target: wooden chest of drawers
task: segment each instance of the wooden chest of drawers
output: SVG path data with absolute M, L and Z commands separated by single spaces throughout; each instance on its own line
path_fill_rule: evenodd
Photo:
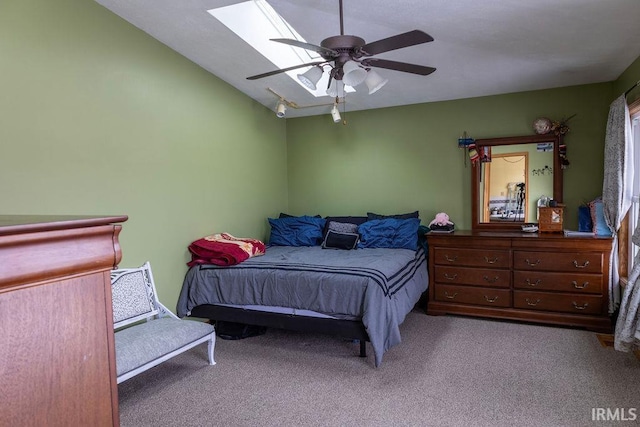
M 559 234 L 543 234 L 457 231 L 451 234 L 428 234 L 430 283 L 427 314 L 438 315 L 449 313 L 528 321 L 582 327 L 601 332 L 611 332 L 611 324 L 608 312 L 608 290 L 610 238 L 580 237 L 565 237 Z

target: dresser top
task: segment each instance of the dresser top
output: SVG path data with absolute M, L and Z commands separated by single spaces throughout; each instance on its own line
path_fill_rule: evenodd
M 613 239 L 608 236 L 587 235 L 581 236 L 566 236 L 561 232 L 535 232 L 535 233 L 515 231 L 484 231 L 462 230 L 457 230 L 451 233 L 429 232 L 425 234 L 428 237 L 439 237 L 443 236 L 460 237 L 473 237 L 496 238 L 514 238 L 523 239 L 546 240 L 564 240 L 569 239 L 592 240 L 603 240 L 608 241 Z
M 36 232 L 51 231 L 55 230 L 79 228 L 111 224 L 124 222 L 129 218 L 125 215 L 113 216 L 66 215 L 0 215 L 0 236 Z

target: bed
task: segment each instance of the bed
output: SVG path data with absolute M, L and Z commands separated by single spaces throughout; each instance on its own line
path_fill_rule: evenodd
M 277 245 L 267 246 L 264 255 L 252 257 L 234 266 L 220 266 L 204 263 L 192 266 L 186 274 L 177 307 L 178 317 L 190 316 L 279 328 L 335 334 L 360 340 L 361 356 L 364 355 L 366 340 L 370 342 L 374 352 L 375 366 L 381 366 L 384 352 L 401 342 L 399 327 L 428 287 L 427 259 L 424 246 L 413 243 L 408 248 L 396 247 L 360 247 L 349 250 L 327 249 L 323 241 L 321 245 L 305 246 Z M 327 240 L 327 230 L 320 229 L 320 236 Z M 413 229 L 413 236 L 417 241 L 417 233 Z M 418 221 L 412 223 L 412 227 L 419 225 Z M 324 221 L 317 224 L 324 227 Z

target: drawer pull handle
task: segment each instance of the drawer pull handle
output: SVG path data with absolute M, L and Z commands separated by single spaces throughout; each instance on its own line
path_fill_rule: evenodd
M 533 261 L 533 262 L 528 259 L 526 259 L 525 262 L 530 266 L 536 266 L 541 262 L 540 259 L 538 259 L 535 261 Z
M 448 257 L 450 256 L 445 254 L 445 259 L 450 262 L 455 262 L 457 259 L 458 258 L 457 255 L 452 258 Z
M 575 281 L 572 281 L 574 288 L 578 289 L 582 289 L 586 288 L 589 284 L 589 282 L 588 281 L 583 283 L 582 285 L 577 285 L 579 284 Z
M 445 290 L 444 294 L 445 298 L 449 299 L 453 299 L 457 296 L 457 292 L 452 295 L 449 295 Z
M 457 277 L 457 273 L 452 275 L 453 276 L 449 276 L 448 273 L 444 273 L 444 275 L 445 279 L 450 280 L 455 280 Z
M 499 276 L 495 276 L 494 278 L 490 278 L 486 275 L 482 278 L 486 281 L 490 283 L 494 283 L 499 280 Z
M 579 265 L 577 260 L 574 260 L 573 263 L 576 268 L 584 268 L 588 266 L 589 265 L 589 261 L 588 260 L 586 261 L 581 265 Z
M 489 297 L 485 295 L 485 298 L 487 302 L 491 303 L 495 302 L 498 298 L 498 296 L 496 296 L 493 298 L 489 298 Z
M 585 303 L 581 306 L 579 306 L 574 300 L 573 304 L 574 308 L 578 310 L 584 310 L 588 307 L 589 303 Z
M 541 283 L 541 279 L 537 279 L 535 282 L 531 282 L 530 279 L 526 279 L 526 284 L 532 287 L 539 285 Z
M 539 303 L 541 303 L 539 302 L 542 300 L 538 299 L 534 302 L 531 302 L 527 297 L 526 301 L 527 305 L 531 306 L 535 306 Z
M 494 264 L 498 261 L 499 257 L 496 257 L 492 259 L 489 259 L 486 255 L 484 258 L 487 263 L 490 264 Z

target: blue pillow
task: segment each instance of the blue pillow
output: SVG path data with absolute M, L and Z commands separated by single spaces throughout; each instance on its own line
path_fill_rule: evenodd
M 357 248 L 402 248 L 406 249 L 417 250 L 418 240 L 418 229 L 420 225 L 420 218 L 415 218 L 403 219 L 388 218 L 384 219 L 376 219 L 368 221 L 357 227 L 360 234 L 360 241 Z
M 586 205 L 582 205 L 578 207 L 578 232 L 593 232 L 593 223 L 592 221 L 590 207 Z
M 400 214 L 386 215 L 376 214 L 378 213 L 367 212 L 367 214 L 368 220 L 381 219 L 393 218 L 394 219 L 400 219 L 419 218 L 419 211 L 415 211 L 413 212 L 406 213 Z
M 590 206 L 593 226 L 593 233 L 598 236 L 612 236 L 612 233 L 607 224 L 604 217 L 604 211 L 602 199 L 598 198 L 590 202 Z
M 271 233 L 269 241 L 270 245 L 287 246 L 315 246 L 321 244 L 323 237 L 323 229 L 326 221 L 322 218 L 307 216 L 299 216 L 301 217 L 268 218 L 271 228 Z

